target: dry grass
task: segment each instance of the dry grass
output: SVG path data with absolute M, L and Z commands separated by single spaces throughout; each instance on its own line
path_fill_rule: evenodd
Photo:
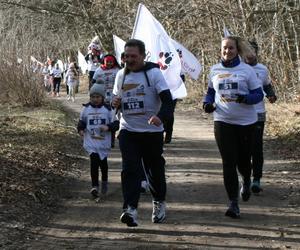
M 61 111 L 61 106 L 54 102 L 38 109 L 25 109 L 20 107 L 0 106 L 0 124 L 1 128 L 0 141 L 0 201 L 1 205 L 0 216 L 2 228 L 0 233 L 4 239 L 0 239 L 9 244 L 9 240 L 4 237 L 17 232 L 11 228 L 22 230 L 33 223 L 40 223 L 48 219 L 49 211 L 56 207 L 58 199 L 67 194 L 65 187 L 74 177 L 74 173 L 78 172 L 78 166 L 82 163 L 78 159 L 66 156 L 69 154 L 76 155 L 83 154 L 73 119 Z
M 269 138 L 271 144 L 274 148 L 282 157 L 300 160 L 300 103 L 278 103 L 273 105 L 269 104 L 267 106 L 267 113 L 266 132 Z

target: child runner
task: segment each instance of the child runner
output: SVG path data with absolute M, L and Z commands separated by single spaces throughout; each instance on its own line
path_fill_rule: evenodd
M 83 146 L 89 155 L 90 157 L 90 170 L 92 185 L 91 193 L 94 197 L 98 197 L 99 187 L 99 167 L 100 167 L 102 176 L 101 177 L 101 193 L 106 195 L 108 187 L 108 167 L 107 158 L 111 150 L 111 131 L 117 131 L 119 127 L 119 121 L 113 121 L 112 123 L 111 111 L 104 106 L 105 90 L 104 85 L 94 84 L 90 90 L 90 102 L 84 105 L 84 107 L 80 115 L 80 119 L 78 125 L 78 132 L 83 138 Z
M 66 74 L 65 79 L 67 86 L 68 84 L 69 93 L 67 97 L 67 100 L 70 100 L 70 97 L 74 103 L 75 99 L 75 92 L 76 84 L 78 84 L 79 73 L 77 71 L 75 67 L 74 63 L 70 63 L 69 68 Z

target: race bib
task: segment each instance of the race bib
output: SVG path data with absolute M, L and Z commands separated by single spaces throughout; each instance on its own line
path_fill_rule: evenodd
M 145 114 L 144 97 L 145 96 L 135 96 L 133 97 L 128 97 L 122 98 L 122 104 L 123 112 L 124 114 L 133 115 L 140 115 Z
M 104 140 L 105 138 L 105 133 L 101 131 L 100 127 L 102 126 L 100 125 L 105 125 L 106 123 L 106 119 L 101 117 L 102 116 L 98 114 L 92 115 L 94 114 L 89 114 L 88 117 L 88 121 L 87 128 L 90 132 L 92 138 L 95 139 L 100 140 Z
M 219 93 L 221 97 L 221 101 L 224 102 L 235 102 L 237 97 L 238 92 L 239 94 L 238 86 L 238 82 L 231 81 L 231 79 L 227 79 L 225 80 L 220 82 L 219 85 Z

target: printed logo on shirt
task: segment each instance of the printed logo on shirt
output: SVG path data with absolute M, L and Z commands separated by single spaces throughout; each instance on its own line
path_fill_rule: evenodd
M 138 96 L 145 95 L 144 87 L 145 89 L 144 85 L 140 85 L 137 89 L 136 91 L 136 95 Z
M 133 89 L 138 87 L 140 84 L 132 83 L 128 83 L 124 84 L 122 88 L 124 92 L 125 91 L 129 91 Z
M 218 74 L 218 78 L 221 79 L 226 78 L 233 77 L 233 75 L 229 73 L 224 73 L 226 74 Z

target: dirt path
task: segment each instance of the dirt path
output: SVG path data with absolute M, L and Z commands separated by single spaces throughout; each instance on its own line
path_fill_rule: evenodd
M 281 160 L 272 160 L 273 156 L 267 151 L 265 166 L 264 191 L 261 196 L 252 196 L 249 202 L 241 202 L 241 219 L 236 220 L 224 217 L 227 201 L 222 179 L 221 160 L 213 136 L 212 122 L 201 114 L 194 116 L 181 112 L 177 112 L 176 116 L 174 138 L 172 143 L 166 146 L 164 155 L 167 162 L 166 170 L 168 187 L 167 204 L 167 218 L 164 224 L 152 224 L 151 219 L 151 196 L 147 194 L 141 197 L 139 211 L 139 228 L 128 228 L 123 224 L 119 222 L 122 202 L 120 179 L 120 165 L 121 161 L 118 148 L 114 149 L 109 160 L 109 191 L 106 197 L 101 197 L 100 201 L 91 200 L 88 190 L 90 183 L 88 160 L 83 168 L 82 175 L 72 186 L 68 187 L 71 191 L 71 196 L 63 201 L 63 206 L 46 226 L 36 229 L 24 247 L 26 249 L 150 249 L 284 249 L 300 249 L 300 223 L 299 204 L 293 204 L 293 200 L 289 198 L 294 187 L 300 185 L 300 174 L 289 175 L 289 171 L 294 163 Z M 81 109 L 80 103 L 86 100 L 86 96 L 80 95 L 74 103 L 63 101 L 77 112 Z

